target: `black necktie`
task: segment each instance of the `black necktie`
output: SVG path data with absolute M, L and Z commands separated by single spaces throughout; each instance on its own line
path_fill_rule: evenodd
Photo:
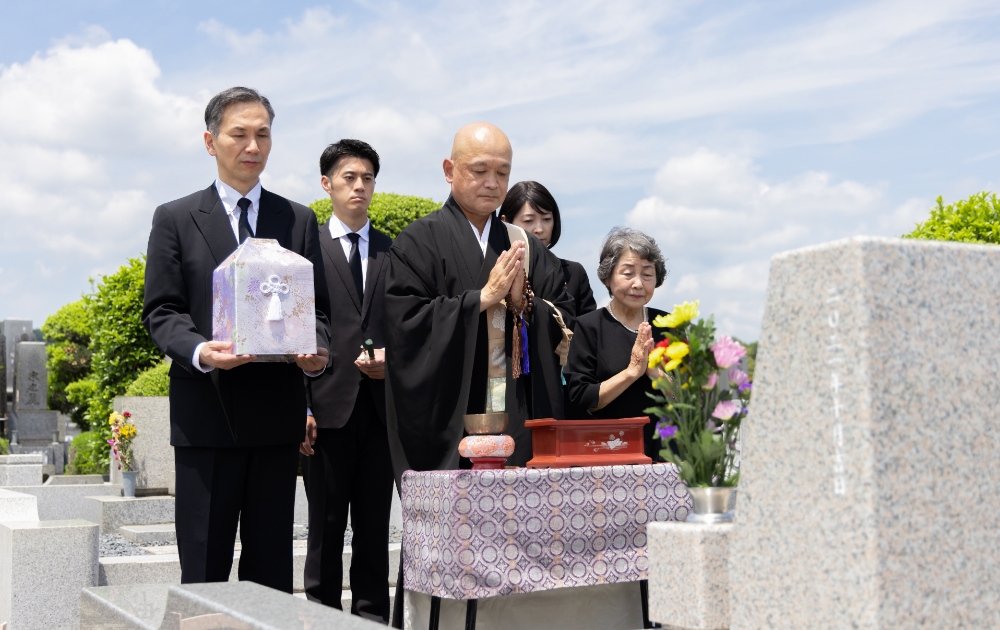
M 241 214 L 238 221 L 239 241 L 241 244 L 248 238 L 254 238 L 254 231 L 250 228 L 248 215 L 249 213 L 249 208 L 252 202 L 245 197 L 238 200 L 237 205 L 241 210 Z
M 346 234 L 352 243 L 349 255 L 349 265 L 357 291 L 359 299 L 363 300 L 364 292 L 364 287 L 359 246 L 360 235 L 356 233 L 352 232 Z

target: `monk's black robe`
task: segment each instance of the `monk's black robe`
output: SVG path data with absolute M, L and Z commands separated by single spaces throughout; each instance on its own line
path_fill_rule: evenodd
M 485 258 L 468 219 L 451 197 L 440 210 L 411 224 L 396 238 L 391 248 L 385 300 L 387 425 L 396 479 L 406 470 L 440 470 L 461 468 L 457 447 L 464 435 L 463 414 L 484 412 L 487 399 L 488 361 L 486 312 L 480 313 L 480 294 L 499 255 L 511 246 L 505 225 L 493 215 Z M 506 465 L 524 465 L 531 457 L 531 434 L 523 423 L 530 418 L 564 418 L 564 402 L 558 356 L 553 353 L 562 336 L 547 300 L 562 310 L 567 326 L 573 326 L 572 299 L 566 294 L 560 261 L 536 237 L 529 235 L 529 278 L 535 295 L 528 321 L 530 372 L 515 381 L 511 377 L 511 351 L 512 315 L 508 310 L 505 323 L 507 383 L 505 405 L 510 421 L 506 433 L 515 440 L 515 451 Z

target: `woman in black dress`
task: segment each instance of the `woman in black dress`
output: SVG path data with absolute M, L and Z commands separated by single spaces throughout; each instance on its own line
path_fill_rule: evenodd
M 646 394 L 653 393 L 652 380 L 658 374 L 647 368 L 648 356 L 656 342 L 649 322 L 665 312 L 645 306 L 653 296 L 655 288 L 661 286 L 667 273 L 663 256 L 653 239 L 636 230 L 618 227 L 610 232 L 603 245 L 598 270 L 598 278 L 607 288 L 612 298 L 608 306 L 578 318 L 564 374 L 568 383 L 569 400 L 578 417 L 613 419 L 643 416 L 653 402 Z M 645 426 L 644 437 L 645 453 L 656 461 L 658 457 L 653 435 L 657 418 L 651 417 L 651 423 Z
M 543 185 L 537 182 L 525 181 L 516 184 L 510 188 L 500 209 L 500 219 L 518 226 L 537 237 L 544 245 L 551 249 L 558 242 L 561 232 L 561 223 L 559 209 L 555 199 Z M 566 292 L 574 298 L 576 308 L 575 317 L 594 311 L 596 307 L 588 276 L 582 265 L 576 262 L 561 259 Z

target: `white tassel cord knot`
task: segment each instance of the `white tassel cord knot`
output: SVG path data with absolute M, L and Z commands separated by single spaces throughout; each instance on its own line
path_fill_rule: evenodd
M 283 315 L 279 295 L 284 294 L 288 294 L 289 288 L 287 283 L 282 283 L 280 276 L 273 274 L 268 277 L 268 282 L 260 283 L 260 292 L 265 296 L 270 293 L 271 297 L 269 307 L 266 316 L 266 321 L 283 321 Z

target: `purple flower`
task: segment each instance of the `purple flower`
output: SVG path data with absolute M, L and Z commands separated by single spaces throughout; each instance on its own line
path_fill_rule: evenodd
M 670 438 L 674 436 L 677 432 L 677 427 L 670 425 L 663 425 L 658 428 L 658 432 L 661 440 L 665 440 Z
M 748 382 L 746 383 L 740 384 L 738 388 L 738 392 L 744 392 L 751 389 L 752 388 L 752 384 Z

